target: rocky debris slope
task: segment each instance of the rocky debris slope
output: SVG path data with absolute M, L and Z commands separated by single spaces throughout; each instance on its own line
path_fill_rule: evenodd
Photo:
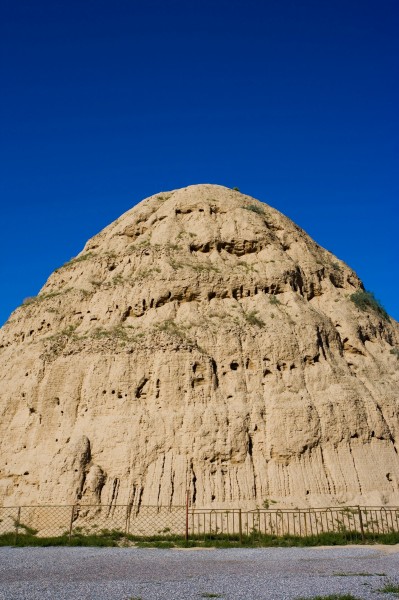
M 213 185 L 197 185 L 147 198 L 87 242 L 81 254 L 55 271 L 37 297 L 27 301 L 13 313 L 0 332 L 0 499 L 4 504 L 81 503 L 174 505 L 183 503 L 186 488 L 196 506 L 255 506 L 270 498 L 285 506 L 328 505 L 338 503 L 399 504 L 399 413 L 398 386 L 399 325 L 367 297 L 365 305 L 362 282 L 348 266 L 315 243 L 306 233 L 278 211 L 236 191 Z

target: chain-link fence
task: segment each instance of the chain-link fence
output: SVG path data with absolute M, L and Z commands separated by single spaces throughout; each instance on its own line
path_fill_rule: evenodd
M 131 539 L 164 539 L 175 537 L 195 540 L 208 538 L 241 541 L 248 539 L 259 539 L 266 537 L 319 537 L 325 534 L 344 534 L 347 540 L 356 539 L 373 540 L 384 534 L 399 533 L 399 507 L 340 507 L 313 509 L 259 509 L 253 510 L 231 509 L 199 509 L 188 506 L 161 507 L 149 506 L 136 507 L 121 505 L 77 505 L 71 506 L 0 507 L 0 535 L 26 536 L 49 537 L 63 537 L 70 540 L 75 536 L 106 535 L 113 531 Z
M 141 506 L 139 509 L 124 505 L 78 505 L 62 506 L 0 507 L 0 534 L 13 533 L 17 535 L 29 534 L 44 537 L 49 537 L 81 535 L 99 535 L 110 532 L 120 532 L 128 536 L 140 538 L 150 537 L 184 536 L 186 532 L 186 510 L 185 506 L 167 507 Z

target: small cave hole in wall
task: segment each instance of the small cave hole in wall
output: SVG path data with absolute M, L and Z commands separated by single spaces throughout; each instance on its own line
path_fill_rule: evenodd
M 239 365 L 237 361 L 232 361 L 230 364 L 230 369 L 234 371 L 238 370 L 238 367 Z

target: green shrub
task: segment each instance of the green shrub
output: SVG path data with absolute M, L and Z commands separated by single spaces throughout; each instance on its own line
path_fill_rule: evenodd
M 55 270 L 57 271 L 61 268 L 65 268 L 73 265 L 76 263 L 84 261 L 90 259 L 93 255 L 94 257 L 94 253 L 90 252 L 86 252 L 88 253 L 83 254 L 68 261 L 63 265 L 57 269 Z
M 175 261 L 174 259 L 170 258 L 169 261 L 170 266 L 175 270 L 182 268 L 184 268 L 186 265 L 187 264 L 181 261 Z
M 112 280 L 112 284 L 114 285 L 118 285 L 123 283 L 124 279 L 122 275 L 121 274 L 117 274 L 119 275 L 114 276 Z
M 391 354 L 395 356 L 399 361 L 399 349 L 397 348 L 392 348 L 390 351 Z
M 62 292 L 55 292 L 43 293 L 37 296 L 33 296 L 25 298 L 22 303 L 23 306 L 28 306 L 34 303 L 43 301 L 47 299 L 50 299 L 59 295 L 67 291 L 69 291 L 70 288 L 67 289 Z
M 125 340 L 129 338 L 128 333 L 122 325 L 118 325 L 108 329 L 104 329 L 100 327 L 96 328 L 92 333 L 91 336 L 97 339 L 104 338 L 118 339 Z
M 245 261 L 238 261 L 237 263 L 237 267 L 242 267 L 247 271 L 255 271 L 257 270 L 253 264 Z
M 189 266 L 193 269 L 198 272 L 210 271 L 219 272 L 219 268 L 209 262 L 210 263 L 199 263 L 187 264 L 187 266 Z
M 137 271 L 134 275 L 131 280 L 133 284 L 136 280 L 138 280 L 145 279 L 150 276 L 151 276 L 155 273 L 161 273 L 161 269 L 158 267 L 152 267 L 150 268 L 144 268 Z
M 391 320 L 388 314 L 385 310 L 381 303 L 377 300 L 372 292 L 364 290 L 358 290 L 358 291 L 350 295 L 350 298 L 357 308 L 364 311 L 372 310 L 382 318 L 386 320 Z
M 260 215 L 264 215 L 264 211 L 263 207 L 260 206 L 255 204 L 252 204 L 244 207 L 245 209 Z
M 78 326 L 79 325 L 73 325 L 71 324 L 60 332 L 60 334 L 61 336 L 74 337 L 76 336 L 75 331 Z
M 63 293 L 69 291 L 70 288 L 66 290 L 63 291 L 65 292 L 52 292 L 41 294 L 36 298 L 40 301 L 52 298 L 62 294 Z
M 277 305 L 281 304 L 279 300 L 276 295 L 271 295 L 269 299 L 270 303 L 273 305 Z
M 277 502 L 271 499 L 267 498 L 263 501 L 262 506 L 262 508 L 268 510 L 270 508 L 271 504 L 276 504 Z
M 399 585 L 392 582 L 387 582 L 384 586 L 384 587 L 377 591 L 379 591 L 385 593 L 389 593 L 397 595 L 399 595 Z
M 156 328 L 161 331 L 171 333 L 176 335 L 180 337 L 184 337 L 184 333 L 181 328 L 181 326 L 177 325 L 175 321 L 172 319 L 168 319 L 164 321 L 155 325 Z
M 259 327 L 263 327 L 265 324 L 257 315 L 257 311 L 254 310 L 244 314 L 246 321 L 252 325 L 255 325 Z

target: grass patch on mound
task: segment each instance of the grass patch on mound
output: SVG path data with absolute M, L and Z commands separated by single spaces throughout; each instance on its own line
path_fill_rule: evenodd
M 372 292 L 364 290 L 359 290 L 349 296 L 351 300 L 360 310 L 365 311 L 369 311 L 371 310 L 377 314 L 382 318 L 389 321 L 390 317 L 380 302 L 377 300 Z
M 263 216 L 264 214 L 264 208 L 258 204 L 249 204 L 251 205 L 246 205 L 242 208 L 244 208 L 247 210 Z

